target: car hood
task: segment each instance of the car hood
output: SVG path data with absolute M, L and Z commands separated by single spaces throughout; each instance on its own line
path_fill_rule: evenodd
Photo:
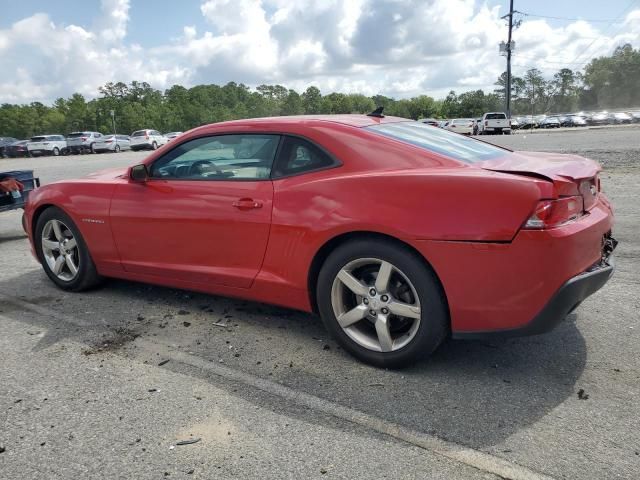
M 91 173 L 84 177 L 90 179 L 103 180 L 109 180 L 124 177 L 126 176 L 128 171 L 128 167 L 122 167 L 116 168 L 106 169 Z
M 566 179 L 572 181 L 594 178 L 601 169 L 600 165 L 596 162 L 576 155 L 544 152 L 515 152 L 499 158 L 483 161 L 477 164 L 482 168 L 493 171 L 544 177 L 552 181 Z

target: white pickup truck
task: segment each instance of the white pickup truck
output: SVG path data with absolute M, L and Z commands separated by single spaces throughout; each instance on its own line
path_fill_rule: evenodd
M 511 134 L 511 123 L 505 113 L 497 112 L 484 113 L 477 132 L 481 135 L 502 134 Z

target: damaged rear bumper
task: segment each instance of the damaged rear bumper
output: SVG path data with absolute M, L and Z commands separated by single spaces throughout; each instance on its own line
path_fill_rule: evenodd
M 537 335 L 551 331 L 560 323 L 587 298 L 604 286 L 614 273 L 615 264 L 612 253 L 618 242 L 608 234 L 603 240 L 602 259 L 585 271 L 571 278 L 561 286 L 537 315 L 529 323 L 522 327 L 511 329 L 486 331 L 462 332 L 452 332 L 453 339 L 465 339 L 472 340 L 476 339 L 503 338 Z

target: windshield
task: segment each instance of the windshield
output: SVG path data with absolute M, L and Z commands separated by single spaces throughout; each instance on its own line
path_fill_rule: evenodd
M 417 122 L 398 122 L 364 127 L 369 130 L 424 149 L 439 154 L 467 163 L 473 163 L 504 156 L 508 150 L 504 149 L 461 135 Z

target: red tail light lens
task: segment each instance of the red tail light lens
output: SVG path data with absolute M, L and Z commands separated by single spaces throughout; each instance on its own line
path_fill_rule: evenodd
M 484 123 L 485 123 L 485 126 L 488 126 L 488 122 L 486 119 Z
M 82 138 L 81 136 L 81 141 L 86 141 L 88 137 L 83 136 Z
M 529 229 L 545 229 L 557 227 L 577 219 L 583 215 L 584 209 L 583 198 L 580 196 L 573 196 L 569 197 L 565 197 L 555 200 L 543 200 L 538 203 L 533 213 L 525 223 L 524 228 Z

